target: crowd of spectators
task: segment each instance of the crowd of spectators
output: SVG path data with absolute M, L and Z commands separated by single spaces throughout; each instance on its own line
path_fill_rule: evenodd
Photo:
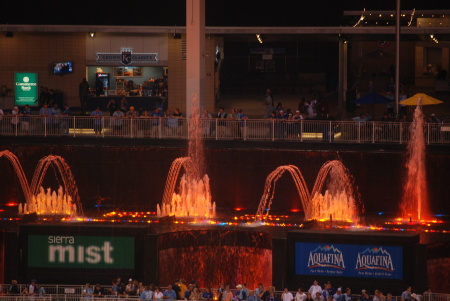
M 308 289 L 298 288 L 295 292 L 291 292 L 288 288 L 284 288 L 282 292 L 276 291 L 274 286 L 267 287 L 261 283 L 254 289 L 249 289 L 246 283 L 239 284 L 234 288 L 222 282 L 219 287 L 214 289 L 210 287 L 200 288 L 195 279 L 188 283 L 183 279 L 179 279 L 163 288 L 153 284 L 145 285 L 136 279 L 129 278 L 126 284 L 121 278 L 117 276 L 108 287 L 97 284 L 93 286 L 87 282 L 83 287 L 81 293 L 82 299 L 88 300 L 93 298 L 112 297 L 133 297 L 148 301 L 159 301 L 186 300 L 197 301 L 201 300 L 210 301 L 216 300 L 221 301 L 432 301 L 436 298 L 429 287 L 421 294 L 417 291 L 413 291 L 411 286 L 407 286 L 400 296 L 395 297 L 390 291 L 385 293 L 379 289 L 374 290 L 373 294 L 363 288 L 359 294 L 353 294 L 351 288 L 342 286 L 334 287 L 330 281 L 321 286 L 316 279 Z M 47 291 L 34 279 L 21 291 L 16 280 L 13 280 L 5 292 L 8 295 L 15 295 L 44 296 Z

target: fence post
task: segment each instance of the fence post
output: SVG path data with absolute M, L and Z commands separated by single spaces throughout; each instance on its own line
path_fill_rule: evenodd
M 332 142 L 334 137 L 332 138 L 332 134 L 334 136 L 332 130 L 332 123 L 333 122 L 329 121 L 329 130 L 328 128 L 329 136 L 329 140 L 330 144 Z
M 133 135 L 133 130 L 134 118 L 131 117 L 130 120 L 130 138 L 134 138 Z
M 218 118 L 215 118 L 215 140 L 218 140 Z
M 304 124 L 304 120 L 302 120 L 304 119 L 300 120 L 301 124 L 300 131 L 300 141 L 303 142 L 303 131 L 304 127 L 303 129 Z
M 375 143 L 375 122 L 373 121 L 371 122 L 372 126 L 372 143 Z
M 275 126 L 275 121 L 276 120 L 272 119 L 272 141 L 275 141 L 274 132 L 275 134 L 274 124 Z
M 403 123 L 400 122 L 399 125 L 399 132 L 400 130 L 399 137 L 399 143 L 402 144 L 403 136 L 402 138 L 403 134 L 402 136 L 403 130 Z
M 162 135 L 162 117 L 158 117 L 158 138 L 161 139 Z
M 71 117 L 73 118 L 73 137 L 76 137 L 76 120 L 75 116 Z
M 357 142 L 360 143 L 361 143 L 361 122 L 358 122 L 357 135 Z
M 101 118 L 101 134 L 102 138 L 104 138 L 105 126 L 105 120 L 103 116 Z
M 47 118 L 49 117 L 45 116 L 44 117 L 44 137 L 47 137 Z

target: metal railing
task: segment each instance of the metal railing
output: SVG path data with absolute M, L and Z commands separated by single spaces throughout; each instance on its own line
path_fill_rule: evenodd
M 201 133 L 205 139 L 226 140 L 281 141 L 312 141 L 352 143 L 394 143 L 403 144 L 409 142 L 409 123 L 395 122 L 370 122 L 307 120 L 294 121 L 288 120 L 249 119 L 240 120 L 218 119 L 202 119 L 200 123 Z M 45 136 L 99 137 L 174 139 L 188 139 L 188 129 L 189 119 L 184 118 L 166 117 L 155 118 L 151 117 L 119 118 L 104 116 L 99 118 L 93 117 L 71 116 L 67 117 L 15 116 L 4 116 L 0 121 L 0 136 Z M 425 139 L 427 144 L 450 144 L 450 124 L 444 123 L 427 123 L 424 127 Z
M 66 285 L 44 284 L 42 285 L 45 289 L 46 294 L 41 297 L 37 295 L 9 295 L 7 294 L 10 284 L 0 284 L 0 301 L 91 301 L 100 299 L 103 301 L 117 301 L 118 298 L 123 301 L 135 301 L 141 299 L 137 296 L 121 296 L 104 294 L 101 297 L 87 296 L 82 295 L 84 285 Z M 446 293 L 432 293 L 428 294 L 418 295 L 420 301 L 450 301 L 450 294 Z M 360 296 L 356 294 L 352 296 L 352 301 L 358 301 Z M 19 290 L 20 292 L 27 286 L 24 284 L 18 284 Z M 105 292 L 112 287 L 103 285 L 101 287 L 104 292 Z M 402 297 L 398 296 L 394 296 L 394 301 L 400 301 Z M 277 295 L 281 296 L 282 291 L 276 291 Z M 213 288 L 213 292 L 217 293 L 217 288 Z M 232 288 L 233 295 L 235 295 L 236 290 Z M 295 297 L 295 290 L 291 292 Z M 164 286 L 160 290 L 165 291 Z

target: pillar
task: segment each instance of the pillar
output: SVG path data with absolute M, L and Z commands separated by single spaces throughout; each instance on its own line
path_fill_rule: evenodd
M 346 100 L 347 84 L 348 86 L 347 79 L 348 57 L 348 46 L 347 42 L 342 39 L 339 39 L 339 59 L 338 82 L 338 110 L 341 115 L 341 117 L 345 116 L 346 110 L 345 105 L 346 107 Z
M 205 107 L 205 59 L 206 55 L 205 50 L 205 0 L 186 0 L 186 116 L 190 116 L 191 114 L 193 104 L 193 99 L 195 99 L 195 105 L 199 107 L 200 110 Z

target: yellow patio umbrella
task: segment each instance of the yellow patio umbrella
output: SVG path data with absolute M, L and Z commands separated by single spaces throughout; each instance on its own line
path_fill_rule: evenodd
M 419 104 L 422 105 L 431 105 L 443 103 L 443 101 L 441 101 L 426 94 L 422 93 L 417 93 L 411 97 L 399 102 L 400 104 L 404 105 L 408 105 L 415 106 Z

